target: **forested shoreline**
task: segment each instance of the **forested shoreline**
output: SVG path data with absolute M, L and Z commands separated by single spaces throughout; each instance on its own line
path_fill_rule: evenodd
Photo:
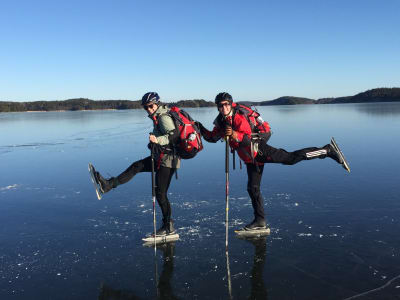
M 0 112 L 17 112 L 40 111 L 70 111 L 93 110 L 105 110 L 110 109 L 114 110 L 135 109 L 142 109 L 140 100 L 93 100 L 85 98 L 77 98 L 74 99 L 51 101 L 13 102 L 14 101 L 0 101 Z M 241 101 L 240 103 L 257 106 L 280 105 L 313 104 L 359 103 L 380 102 L 393 102 L 400 101 L 400 88 L 377 88 L 360 93 L 353 96 L 330 98 L 313 99 L 300 97 L 286 96 L 272 100 L 260 101 Z M 195 99 L 193 100 L 182 100 L 175 102 L 168 103 L 168 105 L 175 105 L 181 107 L 210 107 L 215 106 L 214 102 L 201 99 Z

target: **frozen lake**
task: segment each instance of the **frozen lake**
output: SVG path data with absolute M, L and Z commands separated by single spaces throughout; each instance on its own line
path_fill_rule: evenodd
M 153 248 L 142 247 L 141 238 L 153 229 L 150 173 L 138 174 L 133 180 L 105 195 L 101 201 L 97 200 L 87 169 L 87 163 L 91 161 L 102 174 L 117 175 L 134 161 L 148 155 L 147 136 L 153 126 L 143 110 L 118 111 L 0 113 L 0 299 L 199 299 L 229 299 L 225 246 L 225 194 L 224 145 L 205 143 L 205 148 L 195 159 L 183 161 L 178 180 L 172 179 L 169 196 L 176 227 L 181 237 L 180 241 L 158 249 L 156 259 Z M 240 170 L 237 157 L 236 170 L 230 172 L 230 219 L 229 256 L 233 299 L 400 299 L 400 198 L 399 194 L 400 164 L 400 103 L 375 104 L 314 105 L 259 107 L 262 117 L 270 123 L 273 133 L 269 143 L 273 146 L 291 151 L 308 146 L 324 146 L 333 135 L 349 161 L 352 170 L 350 174 L 330 159 L 301 162 L 294 166 L 266 165 L 261 186 L 271 235 L 265 239 L 243 240 L 236 238 L 233 230 L 252 220 L 251 202 L 246 190 L 247 177 L 245 169 Z M 210 129 L 217 112 L 215 108 L 187 109 L 193 117 Z

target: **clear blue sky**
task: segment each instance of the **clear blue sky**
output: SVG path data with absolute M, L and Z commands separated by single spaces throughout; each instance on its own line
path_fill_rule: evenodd
M 400 0 L 391 0 L 261 1 L 137 1 L 131 0 L 61 1 L 1 0 L 0 5 L 0 101 L 60 100 L 77 97 L 96 99 L 139 99 L 146 91 L 157 91 L 165 101 L 203 98 L 211 101 L 219 91 L 229 91 L 236 100 L 269 100 L 286 95 L 315 98 L 351 95 L 376 87 L 400 87 Z

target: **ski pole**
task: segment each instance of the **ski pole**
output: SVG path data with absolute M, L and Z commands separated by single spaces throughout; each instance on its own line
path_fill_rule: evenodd
M 233 162 L 232 167 L 233 165 L 233 170 L 235 170 L 236 162 L 235 155 L 235 151 L 233 148 L 232 150 L 231 153 L 232 151 Z
M 153 215 L 154 245 L 154 251 L 155 271 L 155 282 L 156 288 L 157 298 L 159 297 L 158 282 L 158 275 L 157 258 L 156 249 L 157 251 L 156 244 L 156 213 L 155 202 L 156 198 L 155 194 L 155 178 L 154 157 L 154 148 L 155 146 L 153 142 L 151 145 L 151 171 L 152 181 L 151 179 L 152 185 L 152 193 L 153 211 Z
M 156 253 L 156 215 L 155 202 L 156 198 L 155 194 L 155 177 L 154 158 L 154 145 L 152 142 L 151 149 L 151 163 L 152 187 L 152 193 L 153 211 L 153 218 L 154 236 L 154 245 L 155 255 Z
M 228 286 L 229 298 L 232 299 L 231 277 L 230 274 L 229 258 L 228 247 L 228 232 L 229 210 L 229 136 L 226 136 L 225 158 L 225 162 L 226 184 L 226 212 L 225 219 L 226 239 L 225 244 L 226 248 L 225 249 L 227 268 L 227 276 Z
M 227 272 L 227 276 L 228 286 L 229 299 L 232 299 L 232 292 L 231 277 L 230 270 L 229 255 L 228 248 L 226 248 L 226 253 L 225 251 L 226 257 Z
M 225 163 L 226 184 L 226 213 L 225 218 L 226 236 L 226 249 L 228 246 L 228 230 L 229 210 L 229 138 L 227 135 L 226 139 Z

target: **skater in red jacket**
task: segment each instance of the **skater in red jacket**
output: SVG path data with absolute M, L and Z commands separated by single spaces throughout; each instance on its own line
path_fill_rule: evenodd
M 258 113 L 244 106 L 234 103 L 231 95 L 225 92 L 217 95 L 215 99 L 218 108 L 219 114 L 214 122 L 214 127 L 212 131 L 207 130 L 200 122 L 201 133 L 206 141 L 214 143 L 226 136 L 229 137 L 229 144 L 232 150 L 237 151 L 240 158 L 246 165 L 248 177 L 247 189 L 252 202 L 254 213 L 254 220 L 243 228 L 246 230 L 266 229 L 266 225 L 263 204 L 263 199 L 259 189 L 265 163 L 279 163 L 287 165 L 292 165 L 304 160 L 309 160 L 317 158 L 323 159 L 328 157 L 334 160 L 341 165 L 350 173 L 350 169 L 344 157 L 333 138 L 330 143 L 321 148 L 315 147 L 311 147 L 289 152 L 283 149 L 278 149 L 271 146 L 267 143 L 271 133 L 268 123 L 262 120 Z

